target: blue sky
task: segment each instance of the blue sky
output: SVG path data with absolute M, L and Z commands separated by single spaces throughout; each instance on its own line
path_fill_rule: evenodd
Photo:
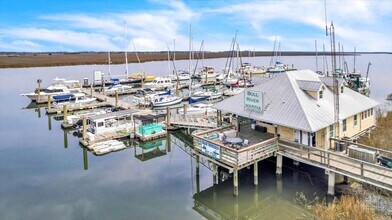
M 319 41 L 319 51 L 324 43 L 329 47 L 329 40 L 325 35 L 324 0 L 248 1 L 198 1 L 150 0 L 106 1 L 102 0 L 86 1 L 58 0 L 54 1 L 44 0 L 28 1 L 0 0 L 0 51 L 24 51 L 28 52 L 55 51 L 123 51 L 126 46 L 131 51 L 134 45 L 138 51 L 157 51 L 167 50 L 167 45 L 173 50 L 173 39 L 176 39 L 176 50 L 188 50 L 189 24 L 192 24 L 193 42 L 195 50 L 199 48 L 201 41 L 205 40 L 205 50 L 214 51 L 228 50 L 236 30 L 238 30 L 238 43 L 241 50 L 272 50 L 275 38 L 281 43 L 281 50 L 296 51 L 314 51 L 314 40 Z M 344 45 L 345 51 L 352 51 L 355 45 L 358 51 L 383 51 L 392 52 L 392 1 L 388 0 L 370 1 L 359 1 L 349 0 L 345 1 L 327 0 L 327 15 L 329 21 L 334 20 L 337 41 Z M 128 29 L 124 32 L 124 21 Z M 124 33 L 127 41 L 125 46 Z

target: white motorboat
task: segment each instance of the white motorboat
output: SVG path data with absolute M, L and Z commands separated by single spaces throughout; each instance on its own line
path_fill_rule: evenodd
M 189 80 L 190 76 L 190 75 L 187 71 L 181 70 L 177 72 L 177 75 L 172 75 L 168 76 L 173 80 L 171 81 L 177 81 L 178 78 L 178 81 L 184 81 Z
M 151 82 L 149 82 L 144 84 L 144 88 L 146 88 L 158 90 L 162 90 L 169 89 L 173 88 L 172 79 L 169 77 L 157 77 Z
M 213 78 L 214 80 L 217 76 L 217 75 L 213 67 L 209 66 L 204 66 L 201 71 L 197 74 L 197 78 L 200 78 L 202 80 L 206 78 L 209 79 Z
M 48 101 L 48 96 L 51 95 L 52 97 L 58 95 L 66 94 L 71 93 L 77 93 L 81 92 L 80 86 L 80 82 L 77 80 L 66 80 L 62 78 L 55 78 L 52 83 L 51 85 L 46 88 L 41 88 L 40 91 L 40 101 Z M 38 101 L 38 89 L 37 88 L 34 92 L 22 94 L 20 95 L 25 96 L 28 98 L 32 101 Z
M 211 109 L 212 104 L 196 103 L 194 104 L 192 104 L 187 107 L 186 112 L 187 115 L 192 115 L 209 114 L 215 114 L 217 110 L 212 108 Z M 179 113 L 182 114 L 184 114 L 184 109 L 179 109 Z
M 223 96 L 223 92 L 218 90 L 214 90 L 210 91 L 197 91 L 193 93 L 192 92 L 192 97 L 208 97 L 207 100 L 212 100 L 217 99 Z
M 86 94 L 82 93 L 72 93 L 68 94 L 65 94 L 61 95 L 53 96 L 54 103 L 53 104 L 54 107 L 60 107 L 64 105 L 70 106 L 86 104 L 89 104 L 97 100 L 96 98 L 91 98 L 86 96 Z
M 111 85 L 110 87 L 106 88 L 105 89 L 105 93 L 108 95 L 112 95 L 116 93 L 117 92 L 124 92 L 132 90 L 133 87 L 131 85 L 127 85 L 117 84 L 115 85 Z
M 242 88 L 234 87 L 236 88 L 231 87 L 233 88 L 228 89 L 223 92 L 225 96 L 232 96 L 237 95 L 241 93 L 246 89 Z
M 165 96 L 156 96 L 152 99 L 151 103 L 153 107 L 157 107 L 168 106 L 177 104 L 181 102 L 183 98 L 181 97 L 169 95 Z
M 116 140 L 108 140 L 110 141 L 106 141 L 95 144 L 90 147 L 90 151 L 91 149 L 95 154 L 100 155 L 106 154 L 112 152 L 121 150 L 126 148 L 125 144 L 123 142 Z
M 151 102 L 154 97 L 159 96 L 164 96 L 169 95 L 171 94 L 171 90 L 169 90 L 161 92 L 156 92 L 155 90 L 149 89 L 139 89 L 134 96 L 134 98 L 133 102 L 137 104 L 135 105 L 142 105 L 144 106 L 151 105 Z

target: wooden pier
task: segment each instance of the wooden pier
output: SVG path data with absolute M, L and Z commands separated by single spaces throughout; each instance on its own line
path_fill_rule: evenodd
M 207 129 L 216 128 L 217 126 L 217 120 L 216 115 L 204 115 L 206 114 L 198 115 L 189 115 L 175 114 L 170 117 L 170 126 L 175 127 L 182 128 L 203 129 Z
M 276 172 L 279 176 L 283 173 L 282 168 L 283 156 L 294 160 L 296 164 L 303 163 L 324 169 L 328 175 L 328 195 L 334 195 L 335 178 L 335 174 L 339 174 L 389 191 L 392 191 L 392 169 L 381 166 L 380 164 L 367 162 L 363 160 L 356 159 L 348 156 L 347 152 L 339 152 L 312 147 L 287 140 L 281 139 L 272 133 L 270 137 L 268 137 L 247 146 L 237 146 L 225 143 L 219 138 L 220 134 L 235 129 L 235 126 L 230 125 L 193 134 L 194 140 L 194 149 L 197 157 L 201 157 L 218 166 L 225 167 L 233 176 L 234 194 L 238 196 L 238 171 L 243 168 L 253 165 L 254 173 L 254 184 L 257 185 L 258 166 L 258 162 L 272 156 L 276 156 L 277 163 Z M 248 135 L 247 138 L 255 140 L 262 135 L 262 133 L 253 131 L 254 134 L 250 134 L 251 131 L 247 131 L 242 135 Z M 391 154 L 392 152 L 378 149 L 380 154 Z

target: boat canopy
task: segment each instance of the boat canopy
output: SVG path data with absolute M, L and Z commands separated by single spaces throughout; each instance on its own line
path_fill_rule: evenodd
M 59 95 L 53 96 L 54 101 L 55 100 L 61 100 L 75 98 L 75 95 L 73 94 L 61 94 L 63 95 Z
M 210 96 L 205 96 L 201 97 L 190 97 L 189 100 L 189 104 L 195 103 L 201 101 L 208 99 Z

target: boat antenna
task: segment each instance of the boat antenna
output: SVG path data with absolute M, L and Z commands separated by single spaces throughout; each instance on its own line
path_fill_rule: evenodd
M 367 84 L 368 78 L 370 67 L 372 64 L 370 61 L 368 64 L 366 76 L 365 87 Z
M 273 48 L 273 52 L 272 56 L 270 60 L 270 66 L 272 66 L 274 60 L 276 47 L 277 37 L 277 35 L 275 35 L 275 39 Z

